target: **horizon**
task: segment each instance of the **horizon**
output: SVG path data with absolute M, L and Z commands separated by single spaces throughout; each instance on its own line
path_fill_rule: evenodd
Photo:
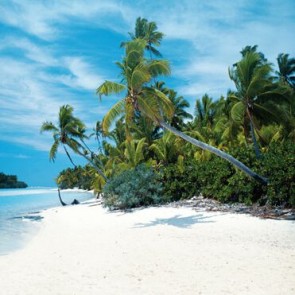
M 293 35 L 295 28 L 295 4 L 293 0 L 284 1 L 272 0 L 260 2 L 243 0 L 227 3 L 212 0 L 205 3 L 200 1 L 188 0 L 179 3 L 175 0 L 167 1 L 139 1 L 135 4 L 130 0 L 122 2 L 118 0 L 75 2 L 60 1 L 47 4 L 43 2 L 36 3 L 26 0 L 13 0 L 0 3 L 0 35 L 3 40 L 0 49 L 1 70 L 0 105 L 1 114 L 0 119 L 1 130 L 0 135 L 0 172 L 17 176 L 19 180 L 27 183 L 29 187 L 55 187 L 54 179 L 60 171 L 72 166 L 65 154 L 60 150 L 54 163 L 49 162 L 49 150 L 52 143 L 52 135 L 48 133 L 40 134 L 40 127 L 44 121 L 56 122 L 60 105 L 69 104 L 74 107 L 74 115 L 84 121 L 89 131 L 93 129 L 97 120 L 101 120 L 110 106 L 120 98 L 116 96 L 103 98 L 101 103 L 95 93 L 96 88 L 105 80 L 117 80 L 119 72 L 115 62 L 121 60 L 123 53 L 120 43 L 129 39 L 128 32 L 133 32 L 136 18 L 141 17 L 156 22 L 159 31 L 163 32 L 165 36 L 159 49 L 165 59 L 171 62 L 172 73 L 170 77 L 164 79 L 166 86 L 175 90 L 190 103 L 189 112 L 193 114 L 195 100 L 207 94 L 215 99 L 226 94 L 229 89 L 234 89 L 234 85 L 228 75 L 228 68 L 240 59 L 240 51 L 247 45 L 255 45 L 276 68 L 276 59 L 279 53 L 288 53 L 291 57 L 295 57 L 295 41 Z M 72 156 L 77 164 L 84 165 L 86 161 L 76 156 Z

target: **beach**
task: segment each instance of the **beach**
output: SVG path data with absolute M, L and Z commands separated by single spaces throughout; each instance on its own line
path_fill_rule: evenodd
M 153 207 L 133 210 L 132 212 L 110 212 L 94 200 L 85 204 L 48 209 L 41 213 L 44 218 L 40 221 L 38 232 L 24 248 L 0 257 L 0 278 L 1 294 L 10 295 L 41 295 L 52 294 L 56 295 L 109 294 L 188 294 L 217 295 L 221 294 L 282 295 L 295 294 L 295 221 L 261 219 L 249 215 L 220 212 L 199 212 L 187 207 L 176 208 L 171 206 Z

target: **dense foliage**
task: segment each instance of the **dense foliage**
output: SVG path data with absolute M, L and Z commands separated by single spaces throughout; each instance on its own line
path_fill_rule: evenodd
M 78 166 L 74 168 L 68 168 L 60 172 L 58 177 L 56 180 L 56 184 L 57 182 L 59 189 L 77 188 L 81 189 L 90 190 L 92 186 L 92 180 L 91 171 L 89 167 L 89 166 L 84 167 Z
M 124 208 L 183 199 L 199 194 L 225 202 L 239 202 L 291 206 L 295 206 L 294 180 L 295 170 L 294 160 L 295 132 L 295 103 L 294 80 L 295 74 L 294 59 L 282 52 L 278 55 L 276 68 L 258 49 L 257 45 L 244 47 L 241 52 L 241 59 L 229 67 L 229 78 L 234 82 L 235 88 L 219 98 L 213 98 L 205 94 L 194 102 L 194 116 L 186 111 L 190 104 L 187 100 L 165 84 L 161 79 L 170 73 L 169 62 L 162 59 L 158 48 L 164 35 L 157 30 L 156 24 L 138 17 L 134 34 L 130 32 L 131 40 L 121 43 L 125 52 L 122 61 L 116 63 L 120 71 L 121 82 L 106 81 L 96 89 L 99 97 L 122 93 L 120 100 L 109 109 L 102 121 L 97 123 L 92 134 L 87 135 L 85 124 L 73 115 L 73 108 L 67 105 L 60 108 L 57 125 L 46 121 L 42 126 L 42 131 L 52 131 L 54 140 L 49 156 L 54 161 L 58 147 L 62 146 L 74 166 L 70 152 L 83 156 L 89 163 L 88 169 L 76 168 L 63 171 L 56 180 L 61 187 L 83 187 L 105 192 L 105 203 L 111 208 Z M 91 137 L 96 139 L 97 148 L 93 151 L 86 143 Z
M 25 182 L 21 181 L 18 181 L 17 176 L 15 175 L 7 175 L 3 173 L 0 173 L 0 188 L 25 188 L 28 186 Z
M 160 182 L 159 182 L 157 174 L 150 168 L 143 164 L 133 169 L 127 170 L 115 177 L 106 184 L 103 189 L 103 197 L 105 206 L 114 209 L 126 209 L 130 208 L 160 203 L 161 199 L 161 195 L 163 190 Z
M 203 196 L 216 199 L 223 202 L 242 202 L 248 204 L 259 202 L 261 205 L 267 202 L 271 205 L 295 206 L 295 175 L 294 171 L 295 155 L 295 146 L 292 142 L 272 143 L 267 151 L 263 155 L 263 159 L 256 159 L 254 151 L 248 148 L 234 148 L 231 152 L 235 156 L 269 177 L 270 181 L 267 186 L 263 186 L 257 182 L 251 179 L 228 163 L 215 156 L 203 161 L 188 161 L 184 163 L 182 171 L 175 169 L 175 165 L 170 165 L 162 169 L 162 179 L 164 184 L 165 200 L 175 200 L 184 199 L 201 193 Z

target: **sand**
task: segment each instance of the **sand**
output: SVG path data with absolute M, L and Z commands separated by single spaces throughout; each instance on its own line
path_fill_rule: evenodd
M 139 209 L 130 213 L 118 212 L 109 212 L 97 204 L 88 204 L 50 209 L 44 212 L 39 231 L 23 249 L 4 256 L 0 256 L 0 295 L 44 295 L 48 294 L 61 295 L 155 294 L 208 295 L 230 294 L 241 295 L 290 295 L 295 294 L 295 223 L 291 221 L 264 220 L 246 215 L 219 213 L 197 212 L 190 208 L 163 207 Z

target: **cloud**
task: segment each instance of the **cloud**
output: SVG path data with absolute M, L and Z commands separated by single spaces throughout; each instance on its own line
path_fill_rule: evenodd
M 0 104 L 1 114 L 0 121 L 1 129 L 0 139 L 17 142 L 43 150 L 49 148 L 49 136 L 39 136 L 39 128 L 44 120 L 56 122 L 59 106 L 66 104 L 72 104 L 76 114 L 90 126 L 104 115 L 117 97 L 104 98 L 102 103 L 98 103 L 98 99 L 95 95 L 95 88 L 106 79 L 117 78 L 118 71 L 110 67 L 114 60 L 119 60 L 122 56 L 111 56 L 115 51 L 110 50 L 101 52 L 97 49 L 100 42 L 111 42 L 115 32 L 127 37 L 127 32 L 133 31 L 136 17 L 140 16 L 156 22 L 160 31 L 165 32 L 165 39 L 160 51 L 172 61 L 173 73 L 173 81 L 179 94 L 188 97 L 193 106 L 196 98 L 206 93 L 216 98 L 235 85 L 229 80 L 227 69 L 241 57 L 239 52 L 244 46 L 258 44 L 259 48 L 274 64 L 277 53 L 284 52 L 293 55 L 295 44 L 293 33 L 295 29 L 294 1 L 268 0 L 268 5 L 252 0 L 223 1 L 219 0 L 197 1 L 192 0 L 174 1 L 170 0 L 156 1 L 140 0 L 136 1 L 94 0 L 80 1 L 54 0 L 50 1 L 4 0 L 0 3 L 0 21 L 8 30 L 2 30 L 1 35 L 3 41 L 0 45 Z M 97 28 L 102 28 L 107 37 L 101 40 L 94 39 L 92 35 L 85 35 L 83 40 L 77 40 L 76 32 L 82 29 L 90 33 Z M 16 140 L 12 136 L 16 131 L 20 136 Z M 86 42 L 89 47 L 85 50 Z
M 65 75 L 60 77 L 60 81 L 67 85 L 72 87 L 79 88 L 79 87 L 93 91 L 95 89 L 105 80 L 97 74 L 96 74 L 94 69 L 81 58 L 79 57 L 64 57 L 64 63 L 65 67 L 70 71 L 71 75 Z
M 104 0 L 96 1 L 94 0 L 82 1 L 53 0 L 48 2 L 44 1 L 13 0 L 11 1 L 5 1 L 0 5 L 1 22 L 24 31 L 41 39 L 48 40 L 53 40 L 62 33 L 62 29 L 60 28 L 60 24 L 65 24 L 72 21 L 83 22 L 87 22 L 93 26 L 106 27 L 121 31 L 122 29 L 122 24 L 118 25 L 118 21 L 113 23 L 109 23 L 110 16 L 116 16 L 121 19 L 125 20 L 129 19 L 128 17 L 130 9 L 126 6 L 122 5 L 119 1 Z

